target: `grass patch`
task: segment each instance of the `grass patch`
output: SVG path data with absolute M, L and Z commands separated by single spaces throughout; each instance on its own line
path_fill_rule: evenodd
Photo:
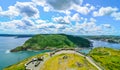
M 62 54 L 56 55 L 48 59 L 43 65 L 40 70 L 98 70 L 93 66 L 83 57 L 79 55 L 71 53 L 72 54 L 69 54 L 65 53 L 67 54 Z
M 89 55 L 98 63 L 106 70 L 119 70 L 120 68 L 120 50 L 117 50 L 109 48 L 104 48 L 100 47 L 102 48 L 96 48 L 91 51 L 90 51 Z

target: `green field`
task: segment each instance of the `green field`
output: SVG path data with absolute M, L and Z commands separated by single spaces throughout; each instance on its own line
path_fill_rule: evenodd
M 92 50 L 89 54 L 94 60 L 106 70 L 120 70 L 120 50 L 117 50 L 109 48 L 96 48 Z
M 40 70 L 97 70 L 96 67 L 95 67 L 89 63 L 86 59 L 85 57 L 84 59 L 84 57 L 77 54 L 70 53 L 72 54 L 67 53 L 63 53 L 63 54 L 56 55 L 52 57 L 45 62 L 43 66 Z M 66 56 L 68 57 L 64 59 L 64 56 Z

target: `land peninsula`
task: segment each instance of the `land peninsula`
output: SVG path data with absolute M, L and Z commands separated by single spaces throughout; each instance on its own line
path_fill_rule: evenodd
M 21 46 L 19 46 L 11 50 L 11 52 L 23 51 L 30 50 L 43 50 L 47 49 L 50 50 L 55 49 L 53 50 L 60 48 L 69 48 L 84 47 L 91 47 L 91 42 L 88 40 L 84 38 L 76 36 L 61 34 L 39 34 L 34 36 L 28 40 Z

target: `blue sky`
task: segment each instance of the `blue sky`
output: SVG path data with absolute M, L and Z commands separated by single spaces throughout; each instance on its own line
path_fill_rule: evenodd
M 0 0 L 0 34 L 43 34 L 63 33 L 67 34 L 84 35 L 120 35 L 120 8 L 119 3 L 120 5 L 120 0 L 10 0 Z

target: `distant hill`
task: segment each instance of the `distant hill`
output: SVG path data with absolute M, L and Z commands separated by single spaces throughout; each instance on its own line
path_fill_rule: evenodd
M 16 47 L 16 48 L 11 50 L 11 52 L 21 51 L 28 50 L 35 50 L 50 49 L 64 48 L 68 48 L 83 47 L 90 47 L 91 42 L 88 40 L 84 38 L 76 36 L 61 34 L 38 34 L 40 35 L 36 35 L 31 38 L 25 42 L 22 46 Z
M 18 38 L 31 37 L 35 35 L 33 34 L 0 34 L 0 36 L 5 37 L 14 37 Z
M 102 35 L 100 36 L 84 36 L 84 37 L 89 39 L 98 40 L 105 41 L 111 43 L 120 43 L 120 36 L 116 36 L 108 35 Z

